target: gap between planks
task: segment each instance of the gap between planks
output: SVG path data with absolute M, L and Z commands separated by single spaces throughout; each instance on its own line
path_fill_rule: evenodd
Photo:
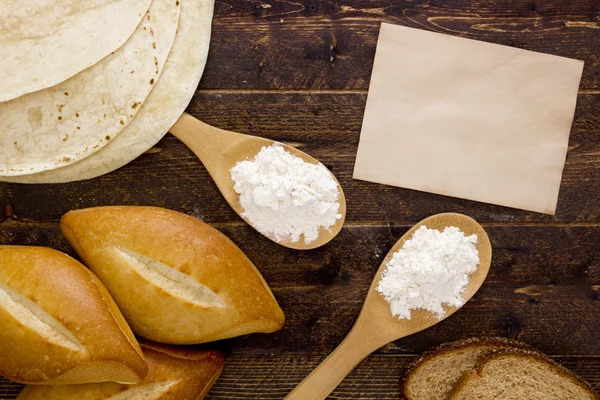
M 364 95 L 368 93 L 368 89 L 198 89 L 195 94 L 276 94 L 280 95 L 285 94 L 317 94 L 342 95 L 355 94 Z M 598 92 L 600 95 L 600 90 Z
M 550 221 L 546 222 L 540 221 L 535 222 L 480 222 L 481 226 L 498 227 L 504 226 L 511 227 L 596 227 L 600 226 L 600 221 L 596 222 L 570 222 Z M 407 228 L 411 227 L 418 222 L 410 223 L 403 223 L 401 222 L 392 224 L 384 221 L 366 221 L 364 222 L 346 221 L 343 228 L 380 228 L 384 227 L 391 228 Z M 19 226 L 33 226 L 49 228 L 53 227 L 59 223 L 59 221 L 36 221 L 28 219 L 7 219 L 0 222 L 0 228 L 11 228 Z M 215 228 L 225 228 L 249 226 L 244 221 L 236 221 L 234 222 L 209 222 L 208 224 Z
M 403 357 L 407 358 L 414 357 L 419 357 L 423 354 L 419 353 L 373 353 L 368 357 Z M 284 358 L 300 357 L 305 359 L 308 358 L 312 358 L 317 359 L 326 357 L 326 355 L 321 356 L 317 355 L 308 355 L 304 352 L 285 352 L 285 354 L 275 356 L 277 357 Z M 546 354 L 547 356 L 552 357 L 568 357 L 570 358 L 575 357 L 596 358 L 600 359 L 600 355 L 596 354 Z M 238 358 L 261 358 L 265 356 L 262 354 L 252 354 L 244 355 L 240 354 L 236 354 L 231 357 Z
M 248 89 L 200 89 L 196 90 L 196 94 L 275 94 L 280 95 L 289 94 L 312 94 L 335 95 L 364 95 L 368 94 L 368 89 L 254 89 L 250 88 Z M 600 89 L 580 89 L 578 92 L 579 95 L 600 95 Z

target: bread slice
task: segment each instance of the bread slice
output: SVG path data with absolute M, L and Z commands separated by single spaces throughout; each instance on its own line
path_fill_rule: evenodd
M 458 381 L 448 400 L 599 400 L 600 396 L 586 383 L 569 371 L 537 352 L 509 351 L 486 355 L 479 361 L 476 370 L 467 373 Z
M 22 391 L 17 400 L 190 400 L 203 399 L 219 376 L 224 366 L 224 357 L 219 351 L 198 351 L 182 348 L 176 348 L 142 341 L 141 346 L 149 368 L 148 376 L 141 382 L 134 385 L 126 385 L 115 383 L 99 383 L 79 385 L 41 386 L 28 386 Z
M 60 221 L 61 230 L 88 267 L 100 278 L 115 300 L 133 330 L 138 336 L 158 342 L 172 344 L 197 344 L 257 332 L 269 333 L 280 329 L 284 323 L 284 315 L 268 286 L 254 265 L 234 243 L 217 230 L 197 219 L 175 211 L 153 207 L 99 207 L 68 212 Z
M 64 384 L 115 381 L 131 383 L 139 382 L 147 373 L 147 367 L 137 341 L 113 300 L 98 278 L 77 261 L 65 254 L 49 248 L 24 246 L 0 246 L 0 374 L 15 381 L 34 384 Z
M 524 343 L 504 338 L 487 338 L 481 339 L 473 338 L 443 345 L 434 350 L 423 355 L 409 370 L 403 383 L 403 390 L 405 397 L 409 400 L 443 400 L 447 398 L 456 382 L 461 378 L 464 373 L 475 368 L 480 357 L 497 351 L 516 348 L 521 349 L 530 348 Z

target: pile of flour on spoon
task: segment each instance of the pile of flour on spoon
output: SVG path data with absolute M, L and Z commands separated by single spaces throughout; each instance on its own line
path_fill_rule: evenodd
M 326 168 L 321 164 L 311 164 L 285 151 L 281 145 L 275 144 L 268 147 L 263 147 L 254 159 L 239 162 L 230 170 L 235 192 L 240 195 L 240 203 L 244 210 L 242 215 L 260 232 L 278 242 L 299 242 L 302 235 L 306 245 L 318 239 L 320 229 L 326 229 L 334 225 L 342 216 L 339 212 L 340 205 L 338 201 L 340 194 L 337 183 Z
M 411 309 L 424 309 L 436 314 L 439 319 L 446 315 L 442 304 L 459 307 L 465 303 L 461 295 L 469 281 L 469 275 L 475 271 L 479 263 L 479 255 L 475 246 L 478 240 L 477 235 L 467 236 L 456 227 L 446 227 L 443 232 L 422 226 L 405 242 L 400 250 L 394 253 L 383 273 L 377 289 L 390 304 L 392 315 L 402 319 L 411 319 Z

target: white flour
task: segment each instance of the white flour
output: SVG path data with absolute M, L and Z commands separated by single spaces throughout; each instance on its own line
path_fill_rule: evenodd
M 377 289 L 390 304 L 392 315 L 402 319 L 411 319 L 411 309 L 421 308 L 436 314 L 439 319 L 446 314 L 441 304 L 460 307 L 464 302 L 461 296 L 468 281 L 469 275 L 475 271 L 479 262 L 479 256 L 476 248 L 477 236 L 473 235 L 467 237 L 456 227 L 446 227 L 443 232 L 421 226 L 410 239 L 406 241 L 400 250 L 393 254 L 392 259 L 388 262 Z
M 308 163 L 284 150 L 281 145 L 274 144 L 268 147 L 263 147 L 253 160 L 238 162 L 230 171 L 235 190 L 240 196 L 240 202 L 244 210 L 243 216 L 261 233 L 279 242 L 283 241 L 298 242 L 302 234 L 306 244 L 317 239 L 320 228 L 327 228 L 335 224 L 340 218 L 338 199 L 340 195 L 336 181 L 331 176 L 328 170 L 321 164 L 316 165 Z

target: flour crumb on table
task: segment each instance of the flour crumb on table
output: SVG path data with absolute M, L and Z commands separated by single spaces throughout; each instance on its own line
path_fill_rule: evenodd
M 479 262 L 479 255 L 475 246 L 478 240 L 477 235 L 466 236 L 456 227 L 446 227 L 443 232 L 422 226 L 405 242 L 400 250 L 395 253 L 387 264 L 377 288 L 378 292 L 389 302 L 392 315 L 402 319 L 411 319 L 411 309 L 424 309 L 433 313 L 440 319 L 446 315 L 442 304 L 459 307 L 465 303 L 462 294 L 469 280 L 469 275 L 475 271 Z
M 326 168 L 321 164 L 311 164 L 285 151 L 281 145 L 275 144 L 268 147 L 263 147 L 254 159 L 238 162 L 230 171 L 235 190 L 240 196 L 240 203 L 244 211 L 242 215 L 260 232 L 278 242 L 299 242 L 302 235 L 306 245 L 318 239 L 320 229 L 327 229 L 334 225 L 342 216 L 339 211 L 340 205 L 338 201 L 340 194 L 337 183 Z

